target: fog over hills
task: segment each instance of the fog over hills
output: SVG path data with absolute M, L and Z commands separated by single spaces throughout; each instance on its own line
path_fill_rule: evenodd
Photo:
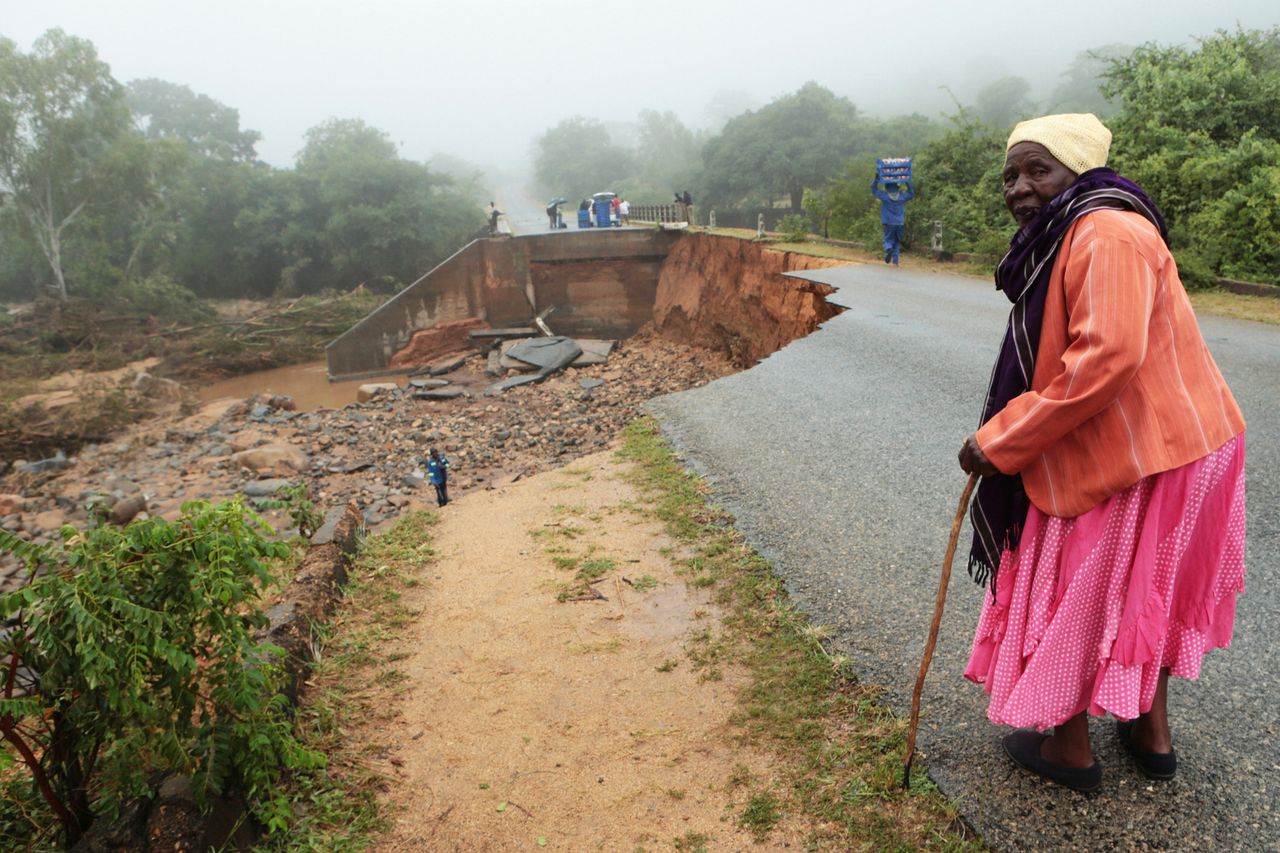
M 189 86 L 241 111 L 241 125 L 262 132 L 259 155 L 273 165 L 289 165 L 302 144 L 304 131 L 330 117 L 358 117 L 389 132 L 404 156 L 424 161 L 440 151 L 491 167 L 520 168 L 533 138 L 565 117 L 581 114 L 608 122 L 632 122 L 641 109 L 673 110 L 689 127 L 713 127 L 743 109 L 759 106 L 812 80 L 851 100 L 863 111 L 882 116 L 917 111 L 934 116 L 972 98 L 986 83 L 1011 74 L 1028 80 L 1033 98 L 1044 99 L 1079 52 L 1108 44 L 1185 43 L 1219 29 L 1271 27 L 1280 22 L 1273 0 L 1168 0 L 1158 8 L 1093 0 L 1051 5 L 981 0 L 963 3 L 924 0 L 899 13 L 892 4 L 817 0 L 786 5 L 758 0 L 698 0 L 682 4 L 588 4 L 566 0 L 414 3 L 380 0 L 357 4 L 328 0 L 178 4 L 158 0 L 5 2 L 0 32 L 24 48 L 51 26 L 91 40 L 120 81 L 154 77 Z

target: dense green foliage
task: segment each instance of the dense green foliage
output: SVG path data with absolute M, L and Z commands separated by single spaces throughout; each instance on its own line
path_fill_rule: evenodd
M 385 134 L 356 120 L 331 120 L 311 130 L 295 169 L 274 169 L 256 159 L 257 132 L 240 128 L 238 111 L 180 85 L 150 78 L 120 85 L 89 42 L 52 29 L 27 53 L 0 37 L 0 295 L 28 299 L 48 284 L 60 299 L 71 293 L 98 298 L 132 280 L 165 277 L 201 296 L 228 297 L 310 293 L 365 284 L 392 293 L 449 255 L 484 226 L 474 179 L 458 180 L 401 157 Z
M 1200 42 L 1197 49 L 1145 45 L 1110 67 L 1105 90 L 1124 105 L 1110 123 L 1115 134 L 1112 165 L 1144 186 L 1164 211 L 1183 272 L 1202 277 L 1214 272 L 1230 277 L 1280 282 L 1280 108 L 1280 28 L 1267 31 L 1220 32 Z
M 1042 109 L 1099 109 L 1114 133 L 1110 165 L 1143 186 L 1165 213 L 1183 280 L 1192 287 L 1208 285 L 1216 275 L 1280 283 L 1280 113 L 1273 106 L 1280 101 L 1280 30 L 1217 33 L 1193 47 L 1144 46 L 1131 51 L 1112 45 L 1080 56 Z M 962 109 L 947 131 L 914 150 L 908 145 L 884 151 L 916 155 L 917 198 L 908 209 L 906 245 L 922 244 L 933 221 L 942 221 L 946 249 L 998 256 L 1006 249 L 1013 225 L 1002 205 L 999 176 L 1009 122 L 1042 110 L 1026 99 L 1024 87 L 1007 78 L 985 89 L 975 110 Z M 833 236 L 873 242 L 879 231 L 876 203 L 866 191 L 874 168 L 870 158 L 846 160 L 841 175 L 809 195 L 808 207 Z M 1021 101 L 1021 107 L 1006 116 L 999 105 Z
M 732 207 L 763 204 L 783 195 L 789 197 L 793 212 L 801 209 L 804 188 L 818 185 L 835 174 L 844 160 L 858 152 L 858 112 L 852 103 L 811 81 L 794 93 L 780 97 L 767 106 L 732 119 L 718 135 L 708 140 L 703 150 L 704 167 L 699 183 L 703 203 Z
M 534 175 L 537 188 L 548 196 L 560 196 L 575 202 L 598 192 L 610 191 L 618 193 L 634 202 L 666 203 L 674 192 L 689 188 L 700 167 L 700 139 L 671 112 L 641 111 L 631 134 L 631 146 L 615 141 L 608 128 L 598 121 L 577 117 L 564 120 L 543 134 L 534 145 Z
M 1110 165 L 1145 188 L 1165 214 L 1184 281 L 1193 287 L 1209 284 L 1216 275 L 1280 283 L 1280 79 L 1280 29 L 1216 33 L 1189 46 L 1107 44 L 1077 55 L 1052 89 L 1038 98 L 1025 78 L 1010 76 L 991 81 L 944 121 L 913 115 L 882 119 L 862 115 L 851 102 L 812 82 L 757 109 L 741 111 L 701 141 L 693 132 L 642 132 L 633 148 L 614 144 L 602 148 L 611 164 L 590 180 L 601 187 L 629 179 L 637 184 L 671 166 L 649 201 L 666 202 L 671 190 L 690 186 L 701 209 L 715 208 L 727 222 L 735 211 L 752 224 L 760 208 L 803 208 L 814 230 L 826 236 L 875 243 L 880 239 L 879 205 L 869 192 L 876 157 L 915 156 L 916 197 L 909 205 L 904 240 L 907 248 L 925 246 L 935 221 L 941 223 L 945 250 L 1000 256 L 1015 226 L 1002 205 L 1000 176 L 1005 140 L 1012 124 L 1031 115 L 1059 112 L 1093 112 L 1106 120 L 1114 135 Z M 603 126 L 579 117 L 559 150 L 544 144 L 539 153 L 539 176 L 554 163 L 559 184 L 573 185 L 586 144 L 579 131 L 603 132 Z M 679 126 L 676 117 L 662 114 L 665 127 Z M 691 165 L 691 151 L 699 153 L 701 162 Z
M 0 620 L 11 624 L 0 638 L 0 735 L 0 776 L 5 788 L 0 825 L 6 838 L 22 838 L 44 830 L 46 821 L 57 821 L 70 845 L 98 815 L 111 814 L 122 802 L 145 791 L 149 774 L 161 769 L 190 775 L 202 802 L 234 788 L 245 794 L 268 829 L 285 829 L 291 809 L 276 785 L 282 769 L 315 766 L 323 757 L 298 747 L 279 692 L 278 649 L 255 642 L 253 631 L 267 623 L 258 603 L 268 582 L 267 561 L 287 556 L 288 547 L 267 540 L 265 526 L 237 500 L 214 506 L 201 502 L 187 503 L 175 523 L 154 517 L 122 527 L 103 526 L 81 533 L 65 527 L 61 545 L 35 546 L 0 530 L 0 548 L 43 570 L 21 589 L 0 597 Z
M 65 299 L 67 288 L 65 271 L 72 235 L 95 213 L 134 199 L 119 199 L 116 193 L 139 197 L 135 166 L 141 162 L 142 152 L 125 150 L 130 118 L 123 91 L 90 42 L 53 29 L 37 40 L 30 54 L 22 54 L 11 40 L 0 38 L 0 204 L 0 224 L 18 234 L 41 260 L 55 291 Z M 9 249 L 16 241 L 6 240 Z

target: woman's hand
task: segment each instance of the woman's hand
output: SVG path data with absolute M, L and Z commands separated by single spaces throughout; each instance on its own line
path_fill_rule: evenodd
M 988 460 L 977 442 L 976 434 L 972 434 L 965 439 L 959 454 L 959 465 L 965 473 L 976 473 L 983 477 L 992 476 L 1001 473 L 998 468 Z

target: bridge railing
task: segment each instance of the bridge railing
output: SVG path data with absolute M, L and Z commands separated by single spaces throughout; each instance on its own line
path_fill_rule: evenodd
M 629 217 L 632 221 L 648 223 L 661 223 L 684 222 L 695 224 L 693 205 L 676 204 L 672 203 L 659 205 L 639 204 L 631 204 Z

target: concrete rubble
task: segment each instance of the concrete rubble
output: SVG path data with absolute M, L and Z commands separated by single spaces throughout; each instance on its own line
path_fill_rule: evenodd
M 171 415 L 140 423 L 115 441 L 52 457 L 53 465 L 18 464 L 0 475 L 0 528 L 41 544 L 53 541 L 64 523 L 81 529 L 105 506 L 117 517 L 176 516 L 184 500 L 223 500 L 240 491 L 260 505 L 281 485 L 304 483 L 318 507 L 354 502 L 370 525 L 393 518 L 409 506 L 430 504 L 421 467 L 430 447 L 438 447 L 452 464 L 451 490 L 455 495 L 504 483 L 602 449 L 655 396 L 699 386 L 735 370 L 728 361 L 713 353 L 641 335 L 611 348 L 607 364 L 592 364 L 545 377 L 539 384 L 515 385 L 497 398 L 482 395 L 495 378 L 486 372 L 487 354 L 473 353 L 439 379 L 414 378 L 407 387 L 383 387 L 358 404 L 300 413 L 289 398 L 261 395 L 234 403 L 208 404 L 189 418 Z M 0 555 L 0 592 L 19 582 L 19 563 Z M 288 515 L 280 510 L 263 508 L 262 513 L 282 534 L 290 532 Z M 577 346 L 546 349 L 547 364 L 559 365 L 570 352 L 589 350 Z M 456 391 L 450 399 L 423 399 L 424 392 Z M 516 373 L 511 380 L 537 380 L 538 374 Z

